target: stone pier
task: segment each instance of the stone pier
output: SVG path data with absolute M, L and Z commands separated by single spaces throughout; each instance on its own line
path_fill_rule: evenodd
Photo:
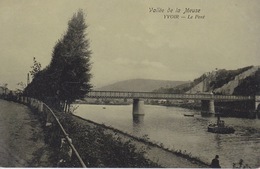
M 255 109 L 256 115 L 260 120 L 260 95 L 255 95 Z
M 215 112 L 214 100 L 201 100 L 201 114 L 207 115 L 205 114 L 211 115 L 209 114 L 214 114 Z
M 260 111 L 260 95 L 256 95 L 255 98 L 255 109 L 256 111 Z
M 139 99 L 133 99 L 133 113 L 132 111 L 133 115 L 133 121 L 137 123 L 143 122 L 144 116 L 145 115 L 144 110 L 144 101 Z

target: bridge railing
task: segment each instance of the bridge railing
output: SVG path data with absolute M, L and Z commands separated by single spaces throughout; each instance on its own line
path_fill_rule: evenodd
M 172 94 L 164 93 L 144 92 L 133 92 L 115 91 L 90 91 L 87 95 L 87 97 L 92 98 L 126 98 L 133 99 L 137 98 L 146 99 L 182 99 L 201 100 L 247 100 L 253 100 L 254 98 L 255 97 L 249 96 L 244 96 L 224 95 L 214 95 L 209 93 L 207 94 Z

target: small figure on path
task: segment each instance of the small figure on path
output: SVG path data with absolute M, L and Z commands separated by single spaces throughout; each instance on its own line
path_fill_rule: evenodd
M 219 163 L 219 159 L 218 161 L 219 156 L 217 154 L 214 159 L 212 161 L 210 165 L 211 168 L 221 168 L 220 164 Z

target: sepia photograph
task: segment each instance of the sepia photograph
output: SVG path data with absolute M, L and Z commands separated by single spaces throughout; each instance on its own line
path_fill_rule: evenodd
M 260 0 L 254 0 L 125 0 L 0 0 L 0 143 L 0 167 L 7 168 L 260 168 L 260 20 Z

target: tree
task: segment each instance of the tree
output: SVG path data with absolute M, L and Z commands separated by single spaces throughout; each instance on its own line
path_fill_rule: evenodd
M 18 84 L 17 82 L 18 88 L 16 89 L 16 93 L 20 95 L 21 95 L 26 87 L 26 84 L 23 82 L 19 82 Z
M 6 96 L 7 95 L 8 87 L 7 88 L 8 84 L 6 83 L 5 82 L 3 86 L 4 90 L 4 96 Z
M 77 99 L 81 99 L 85 97 L 85 95 L 92 87 L 90 83 L 91 73 L 90 75 L 91 64 L 90 62 L 91 52 L 89 49 L 89 42 L 86 38 L 86 34 L 85 31 L 87 27 L 84 20 L 84 14 L 82 10 L 79 10 L 71 19 L 68 23 L 68 29 L 66 33 L 62 39 L 58 41 L 54 49 L 52 58 L 50 66 L 51 71 L 56 78 L 53 82 L 57 83 L 54 85 L 57 89 L 57 93 L 60 100 L 65 103 L 65 111 L 69 110 L 70 104 Z
M 37 73 L 41 70 L 41 64 L 38 62 L 37 62 L 35 57 L 33 57 L 33 62 L 34 62 L 32 67 L 31 65 L 32 70 L 30 72 L 31 75 L 33 79 Z
M 53 90 L 55 82 L 54 83 L 52 73 L 50 70 L 50 66 L 48 66 L 42 70 L 38 70 L 40 71 L 34 73 L 32 81 L 26 86 L 24 90 L 23 95 L 38 99 L 43 101 L 46 102 L 48 98 L 55 97 L 56 91 L 57 90 Z
M 80 10 L 68 21 L 68 28 L 64 36 L 58 41 L 53 50 L 51 62 L 49 66 L 42 70 L 40 70 L 41 66 L 34 58 L 34 65 L 31 72 L 30 72 L 34 78 L 30 84 L 25 88 L 25 93 L 29 95 L 39 99 L 50 98 L 50 97 L 55 98 L 62 102 L 65 110 L 65 112 L 69 110 L 71 103 L 77 99 L 81 99 L 85 97 L 85 94 L 93 87 L 90 83 L 91 73 L 90 75 L 91 64 L 90 62 L 91 52 L 89 48 L 89 42 L 86 38 L 87 34 L 85 32 L 87 28 L 84 18 L 84 14 L 82 10 Z

